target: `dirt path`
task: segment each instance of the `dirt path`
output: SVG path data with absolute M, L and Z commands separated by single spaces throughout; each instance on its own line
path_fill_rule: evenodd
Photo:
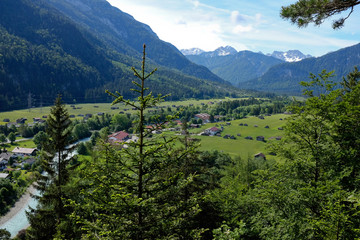
M 6 215 L 0 217 L 0 226 L 1 226 L 8 221 L 13 217 L 22 209 L 26 206 L 31 198 L 30 193 L 33 193 L 37 190 L 32 186 L 30 186 L 27 190 L 22 196 L 15 204 Z

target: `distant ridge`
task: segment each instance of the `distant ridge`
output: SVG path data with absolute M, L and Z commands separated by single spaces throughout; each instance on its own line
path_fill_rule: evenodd
M 192 51 L 188 51 L 182 50 L 183 53 L 187 53 L 186 57 L 190 60 L 197 64 L 202 65 L 208 68 L 215 74 L 228 81 L 237 87 L 238 84 L 260 76 L 266 72 L 269 68 L 275 65 L 284 62 L 276 58 L 259 53 L 255 53 L 250 51 L 242 51 L 238 52 L 233 48 L 229 46 L 225 47 L 220 47 L 213 51 L 206 52 L 201 50 Z
M 298 62 L 286 63 L 280 64 L 272 67 L 265 73 L 261 76 L 238 85 L 239 88 L 253 89 L 271 92 L 300 95 L 303 88 L 298 84 L 302 81 L 308 81 L 310 72 L 317 75 L 324 69 L 328 71 L 335 71 L 335 77 L 331 80 L 338 82 L 340 82 L 343 76 L 345 76 L 354 69 L 355 66 L 360 67 L 360 42 L 359 44 L 338 50 L 316 58 L 308 58 Z

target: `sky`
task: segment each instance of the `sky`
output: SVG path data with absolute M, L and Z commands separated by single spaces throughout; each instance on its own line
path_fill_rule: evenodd
M 338 30 L 332 30 L 331 25 L 333 20 L 343 16 L 347 16 L 347 12 L 325 21 L 321 26 L 310 25 L 305 28 L 299 28 L 287 20 L 281 19 L 280 14 L 281 6 L 287 6 L 295 2 L 295 0 L 107 0 L 110 4 L 131 15 L 137 20 L 150 26 L 160 39 L 170 43 L 179 49 L 199 48 L 206 51 L 212 51 L 221 46 L 233 46 L 237 51 L 248 50 L 255 52 L 271 53 L 277 51 L 299 50 L 305 54 L 309 54 L 317 57 L 342 48 L 354 45 L 360 42 L 360 6 L 356 7 L 354 12 L 346 22 L 344 27 Z

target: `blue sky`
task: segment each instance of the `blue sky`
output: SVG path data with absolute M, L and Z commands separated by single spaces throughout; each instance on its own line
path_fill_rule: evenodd
M 271 53 L 276 50 L 283 51 L 296 49 L 314 56 L 320 56 L 332 51 L 360 43 L 360 6 L 357 7 L 352 15 L 345 23 L 345 27 L 335 31 L 331 28 L 332 18 L 319 27 L 310 25 L 306 28 L 299 28 L 287 21 L 281 19 L 280 14 L 281 6 L 286 6 L 296 1 L 294 0 L 180 0 L 107 0 L 114 6 L 131 15 L 137 20 L 150 26 L 160 39 L 171 43 L 179 49 L 183 49 L 197 47 L 209 52 L 221 46 L 230 45 L 239 51 L 248 50 L 255 52 Z

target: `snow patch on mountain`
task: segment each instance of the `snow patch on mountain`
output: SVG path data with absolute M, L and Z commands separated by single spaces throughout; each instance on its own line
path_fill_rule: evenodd
M 203 54 L 208 57 L 223 56 L 232 55 L 237 53 L 236 49 L 230 46 L 226 46 L 224 47 L 220 47 L 213 51 L 210 51 L 206 52 L 198 48 L 184 49 L 180 50 L 183 55 L 199 55 Z
M 183 55 L 187 56 L 185 55 L 199 55 L 204 52 L 205 52 L 204 50 L 197 48 L 192 48 L 190 49 L 181 49 L 180 51 Z
M 310 55 L 306 55 L 301 52 L 298 50 L 290 50 L 286 52 L 276 51 L 275 50 L 272 54 L 268 54 L 266 55 L 271 56 L 282 60 L 288 62 L 297 62 L 307 58 L 313 57 Z

